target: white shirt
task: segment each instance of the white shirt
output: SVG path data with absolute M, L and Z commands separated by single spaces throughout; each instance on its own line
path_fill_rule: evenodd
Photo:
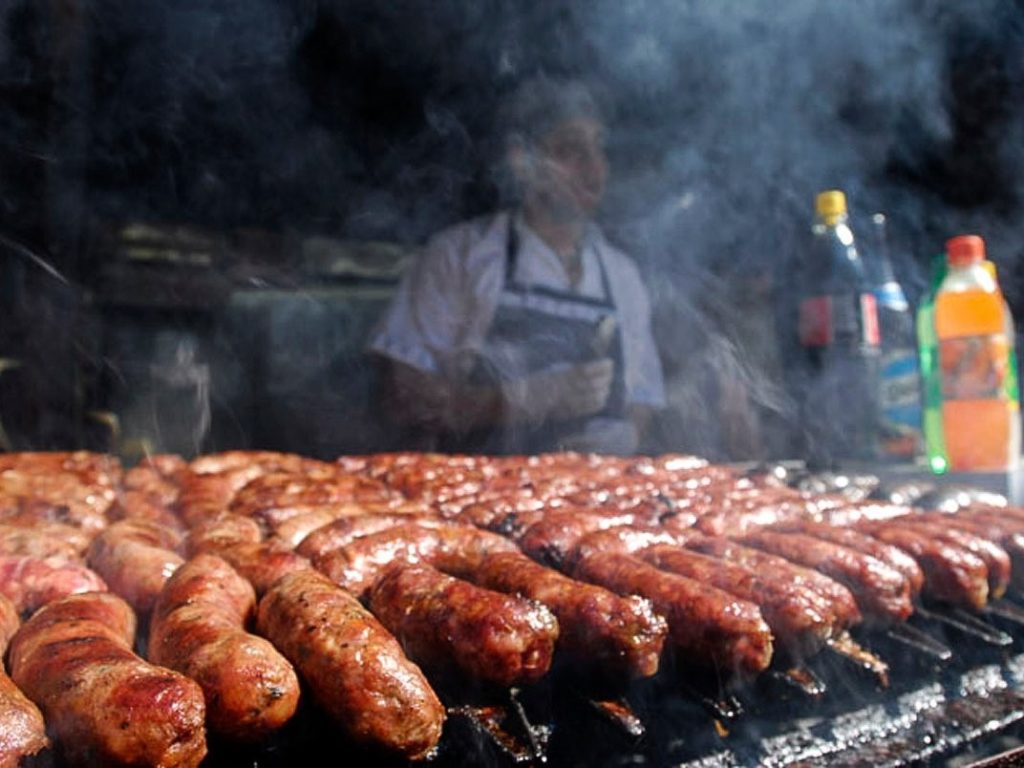
M 460 354 L 481 351 L 504 287 L 510 214 L 504 212 L 455 225 L 431 237 L 423 254 L 404 275 L 390 307 L 371 336 L 369 349 L 422 370 L 438 373 Z M 600 265 L 604 264 L 619 317 L 622 340 L 626 403 L 662 407 L 665 401 L 661 365 L 651 332 L 649 298 L 633 260 L 608 243 L 596 226 L 589 226 L 582 251 L 582 277 L 574 292 L 590 298 L 605 299 Z M 568 292 L 573 290 L 563 262 L 519 217 L 516 222 L 519 239 L 515 278 L 518 283 Z

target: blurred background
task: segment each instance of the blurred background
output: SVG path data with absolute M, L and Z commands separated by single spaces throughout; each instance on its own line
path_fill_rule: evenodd
M 600 219 L 610 238 L 636 259 L 651 293 L 670 403 L 647 450 L 695 451 L 720 459 L 781 458 L 793 453 L 794 406 L 784 378 L 790 336 L 780 320 L 820 189 L 839 188 L 847 193 L 855 228 L 876 212 L 886 213 L 893 266 L 913 303 L 926 286 L 928 264 L 951 235 L 972 231 L 985 237 L 1012 309 L 1024 312 L 1021 234 L 1024 155 L 1024 9 L 1018 0 L 865 0 L 852 4 L 807 0 L 434 0 L 430 3 L 311 0 L 0 0 L 0 450 L 90 447 L 136 457 L 148 452 L 196 453 L 233 447 L 273 448 L 320 456 L 402 448 L 376 401 L 375 371 L 362 346 L 402 273 L 432 231 L 497 206 L 492 115 L 499 99 L 522 78 L 540 72 L 586 78 L 610 105 L 611 189 Z

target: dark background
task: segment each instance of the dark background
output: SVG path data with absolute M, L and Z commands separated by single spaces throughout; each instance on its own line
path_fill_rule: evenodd
M 610 151 L 614 176 L 602 222 L 610 235 L 636 258 L 652 292 L 656 334 L 669 382 L 670 410 L 651 450 L 695 450 L 732 459 L 788 453 L 793 406 L 783 384 L 773 310 L 792 278 L 819 189 L 844 188 L 856 222 L 885 211 L 897 273 L 914 301 L 927 282 L 927 265 L 949 236 L 969 231 L 984 235 L 1013 309 L 1024 305 L 1024 277 L 1019 273 L 1023 115 L 1024 15 L 1017 0 L 814 2 L 455 0 L 381 3 L 368 0 L 0 0 L 0 236 L 3 249 L 0 357 L 20 364 L 0 371 L 0 418 L 12 447 L 98 445 L 129 453 L 160 448 L 190 452 L 233 446 L 279 447 L 324 455 L 398 445 L 374 409 L 373 374 L 359 347 L 394 283 L 382 251 L 359 252 L 365 270 L 357 275 L 310 267 L 308 238 L 326 237 L 348 255 L 360 244 L 386 242 L 410 253 L 435 229 L 497 206 L 492 117 L 498 99 L 525 76 L 539 72 L 584 77 L 613 105 Z M 148 225 L 164 257 L 141 264 L 125 255 L 124 227 Z M 743 383 L 740 429 L 723 430 L 720 403 L 723 380 Z

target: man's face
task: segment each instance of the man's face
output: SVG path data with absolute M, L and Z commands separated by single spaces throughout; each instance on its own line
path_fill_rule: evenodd
M 597 210 L 604 196 L 608 175 L 608 162 L 604 147 L 605 135 L 603 126 L 593 118 L 580 117 L 566 120 L 558 124 L 541 139 L 520 177 L 527 195 L 532 195 L 549 208 L 551 212 L 563 217 L 589 217 Z

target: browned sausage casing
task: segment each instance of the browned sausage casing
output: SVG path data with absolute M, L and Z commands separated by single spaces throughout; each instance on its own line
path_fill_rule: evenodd
M 820 572 L 836 580 L 851 590 L 864 614 L 871 619 L 883 623 L 906 621 L 913 611 L 910 584 L 902 575 L 878 559 L 844 546 L 798 533 L 781 533 L 769 531 L 756 531 L 742 538 L 744 543 Z
M 902 524 L 968 550 L 983 560 L 987 568 L 990 599 L 998 599 L 1004 595 L 1011 579 L 1011 556 L 989 536 L 970 531 L 932 515 L 915 514 L 906 518 Z
M 245 623 L 255 613 L 256 597 L 252 586 L 219 557 L 203 554 L 187 562 L 170 578 L 155 605 L 150 627 L 148 650 L 150 661 L 176 670 L 197 681 L 203 689 L 207 704 L 207 721 L 211 729 L 230 738 L 249 741 L 258 740 L 284 725 L 296 711 L 299 695 L 299 683 L 291 664 L 266 640 L 245 631 Z
M 336 719 L 356 741 L 372 744 L 415 760 L 428 756 L 439 741 L 446 712 L 419 668 L 407 658 L 397 640 L 353 596 L 316 571 L 308 570 L 289 574 L 280 579 L 259 602 L 257 627 L 294 665 L 316 699 L 329 715 Z
M 776 643 L 792 658 L 800 658 L 814 654 L 825 641 L 838 634 L 831 606 L 818 593 L 784 579 L 774 579 L 768 574 L 762 575 L 747 567 L 670 545 L 657 545 L 639 552 L 637 556 L 658 568 L 708 584 L 730 594 L 758 605 L 766 622 L 772 630 Z
M 533 683 L 549 671 L 559 626 L 553 614 L 543 605 L 515 596 L 492 591 L 446 575 L 428 565 L 411 566 L 397 566 L 385 572 L 370 590 L 369 607 L 382 624 L 392 632 L 412 659 L 426 666 L 444 669 L 455 668 L 477 680 L 505 687 Z
M 824 541 L 829 541 L 869 555 L 881 561 L 903 575 L 910 585 L 911 595 L 915 598 L 920 592 L 924 583 L 924 573 L 914 558 L 900 548 L 881 541 L 857 530 L 816 522 L 807 522 L 789 526 L 783 526 L 778 529 L 784 532 L 791 531 L 803 533 Z
M 903 526 L 897 521 L 870 525 L 865 531 L 876 538 L 899 547 L 915 558 L 925 574 L 925 581 L 922 592 L 931 599 L 981 611 L 987 603 L 989 594 L 988 569 L 983 560 L 965 548 L 954 545 L 918 530 Z
M 333 550 L 314 560 L 314 565 L 335 582 L 358 596 L 363 596 L 382 572 L 394 562 L 410 563 L 426 562 L 451 575 L 460 576 L 471 574 L 487 555 L 499 552 L 519 552 L 518 546 L 504 537 L 468 526 L 450 525 L 428 527 L 412 524 L 404 524 L 359 538 L 337 550 Z
M 126 519 L 113 524 L 95 538 L 89 548 L 87 558 L 88 565 L 101 576 L 111 590 L 123 598 L 139 613 L 148 613 L 168 578 L 185 561 L 178 552 L 182 544 L 182 537 L 177 531 L 148 520 Z
M 10 650 L 11 676 L 19 687 L 42 709 L 50 732 L 70 763 L 78 765 L 179 767 L 198 766 L 206 753 L 204 724 L 205 708 L 202 691 L 196 683 L 177 672 L 152 665 L 131 651 L 136 621 L 129 604 L 111 593 L 87 593 L 66 597 L 46 605 L 25 622 L 12 640 Z
M 470 577 L 473 582 L 489 589 L 510 594 L 519 594 L 542 603 L 553 612 L 559 623 L 558 648 L 567 651 L 574 660 L 629 677 L 647 677 L 656 674 L 667 630 L 666 621 L 654 611 L 650 601 L 637 596 L 622 597 L 604 588 L 578 581 L 533 561 L 520 553 L 498 553 L 485 558 L 481 566 Z
M 574 576 L 603 586 L 622 595 L 640 595 L 650 600 L 656 611 L 668 620 L 670 642 L 686 652 L 685 660 L 699 666 L 714 667 L 726 675 L 748 676 L 763 671 L 770 663 L 772 656 L 772 638 L 770 630 L 757 606 L 703 583 L 660 570 L 634 556 L 615 553 L 591 552 L 576 563 Z
M 24 758 L 39 752 L 49 745 L 41 712 L 21 691 L 7 675 L 0 663 L 0 768 L 16 768 Z M 4 656 L 9 640 L 19 627 L 19 618 L 12 603 L 0 595 L 0 660 Z
M 845 629 L 860 622 L 862 617 L 854 597 L 846 587 L 825 575 L 811 569 L 797 565 L 783 558 L 754 549 L 723 538 L 712 537 L 690 540 L 686 546 L 714 557 L 733 562 L 763 573 L 770 573 L 774 578 L 785 579 L 817 592 L 825 598 L 831 606 L 834 623 L 838 629 Z
M 72 594 L 106 590 L 107 586 L 100 576 L 80 563 L 66 561 L 58 557 L 39 558 L 12 556 L 0 556 L 0 593 L 12 602 L 19 613 L 27 614 L 56 599 Z

